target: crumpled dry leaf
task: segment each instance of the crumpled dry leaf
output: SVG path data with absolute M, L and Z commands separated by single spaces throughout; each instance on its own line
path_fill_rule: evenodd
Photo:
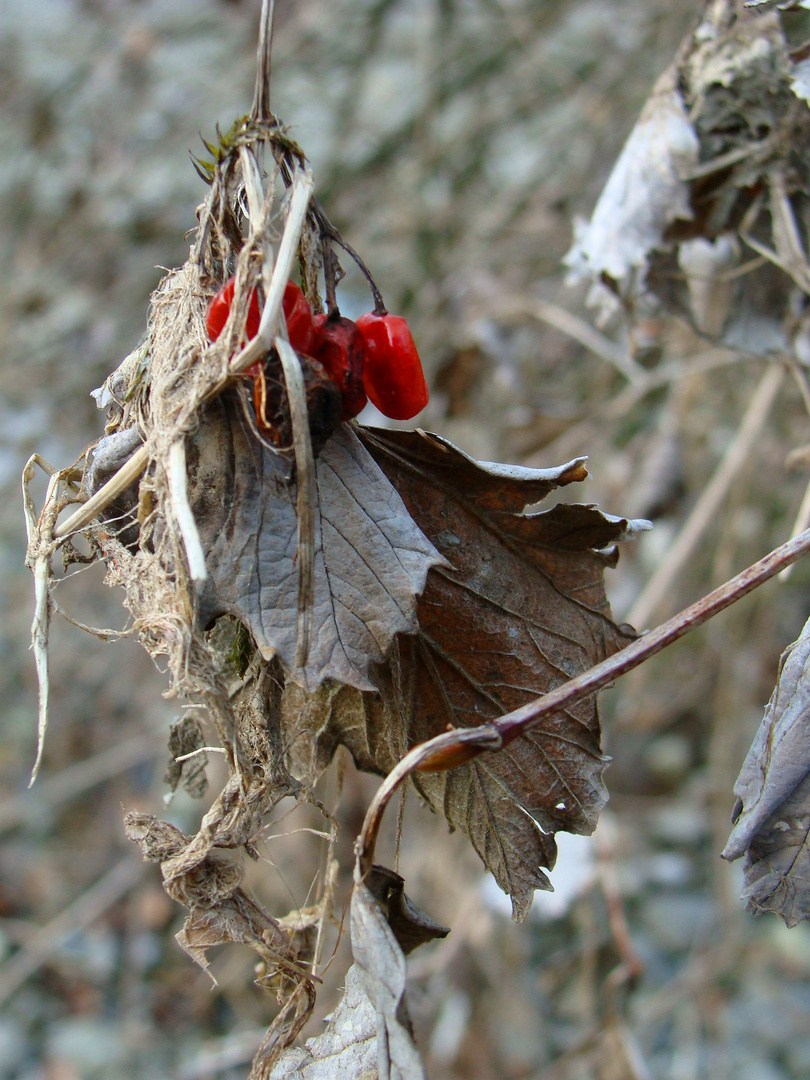
M 341 425 L 316 460 L 318 500 L 316 511 L 313 621 L 307 665 L 295 668 L 298 622 L 297 516 L 289 459 L 272 453 L 257 440 L 232 397 L 212 406 L 189 449 L 190 496 L 211 583 L 201 600 L 200 615 L 205 623 L 226 612 L 237 616 L 250 630 L 265 660 L 277 655 L 289 676 L 310 693 L 328 679 L 364 690 L 373 690 L 368 665 L 383 662 L 397 634 L 416 631 L 416 597 L 423 589 L 428 570 L 444 561 L 407 514 L 402 500 L 348 425 Z
M 633 634 L 611 622 L 602 576 L 613 555 L 601 551 L 641 526 L 585 506 L 557 506 L 544 513 L 525 515 L 522 510 L 556 488 L 586 478 L 582 460 L 546 471 L 477 463 L 440 438 L 420 432 L 362 430 L 361 438 L 402 496 L 410 514 L 451 566 L 432 570 L 418 604 L 419 634 L 399 636 L 391 660 L 373 671 L 380 695 L 356 695 L 346 688 L 325 687 L 312 699 L 288 687 L 283 710 L 285 737 L 298 770 L 313 772 L 327 764 L 337 744 L 346 745 L 361 768 L 386 774 L 410 747 L 452 727 L 473 727 L 521 705 L 583 671 L 631 641 Z M 577 704 L 501 750 L 445 773 L 416 773 L 414 783 L 429 803 L 466 834 L 502 889 L 511 896 L 516 918 L 526 917 L 535 888 L 551 888 L 541 866 L 552 868 L 556 857 L 555 830 L 590 834 L 606 798 L 598 719 L 594 697 Z
M 202 727 L 198 718 L 190 713 L 176 718 L 172 723 L 169 734 L 169 762 L 164 781 L 174 793 L 181 782 L 184 790 L 193 798 L 202 798 L 207 788 L 207 778 L 206 774 L 207 756 L 203 750 L 204 742 Z
M 690 219 L 692 214 L 686 177 L 698 162 L 699 143 L 677 86 L 677 72 L 670 68 L 658 81 L 611 174 L 589 222 L 575 223 L 575 243 L 563 260 L 571 269 L 573 278 L 598 282 L 606 276 L 620 294 L 644 290 L 649 254 L 661 245 L 666 228 L 677 218 Z M 597 285 L 591 296 L 593 302 L 606 293 L 604 288 Z
M 799 638 L 785 655 L 778 682 L 734 788 L 737 799 L 733 817 L 735 823 L 722 857 L 732 860 L 746 854 L 744 898 L 749 909 L 757 912 L 768 911 L 779 913 L 790 927 L 810 917 L 810 729 L 810 623 L 808 619 Z
M 635 314 L 661 307 L 691 319 L 698 332 L 730 346 L 766 355 L 789 347 L 784 320 L 790 315 L 793 286 L 810 291 L 810 269 L 806 254 L 810 211 L 808 183 L 810 120 L 806 61 L 801 48 L 793 55 L 782 29 L 780 10 L 754 11 L 740 0 L 712 0 L 705 4 L 702 18 L 683 43 L 671 67 L 661 76 L 611 175 L 589 223 L 577 227 L 575 241 L 565 260 L 571 268 L 571 279 L 592 282 L 589 300 L 605 317 L 622 305 Z M 807 336 L 804 324 L 792 333 Z
M 399 946 L 404 954 L 408 955 L 422 944 L 446 937 L 451 929 L 439 924 L 416 906 L 404 892 L 404 879 L 397 873 L 384 866 L 374 865 L 365 876 L 364 884 L 382 910 Z
M 406 981 L 406 960 L 381 908 L 363 883 L 354 887 L 351 904 L 351 935 L 355 961 L 347 974 L 344 993 L 324 1032 L 306 1043 L 305 1047 L 290 1050 L 271 1072 L 267 1080 L 394 1080 L 425 1080 L 424 1068 L 414 1039 L 405 999 Z
M 377 1080 L 377 1044 L 376 1011 L 364 988 L 360 971 L 355 964 L 346 973 L 344 989 L 337 1007 L 332 1014 L 324 1031 L 317 1036 L 308 1040 L 304 1047 L 290 1047 L 269 1074 L 267 1080 Z

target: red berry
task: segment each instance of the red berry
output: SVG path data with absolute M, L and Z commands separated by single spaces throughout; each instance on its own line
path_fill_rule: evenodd
M 363 384 L 369 399 L 385 415 L 392 419 L 403 420 L 410 419 L 423 409 L 428 401 L 429 395 L 418 353 L 406 321 L 403 317 L 371 312 L 361 316 L 356 324 L 362 336 L 365 347 L 365 361 L 363 369 Z
M 316 332 L 310 307 L 301 289 L 289 281 L 286 286 L 283 301 L 283 309 L 290 343 L 296 352 L 310 356 L 315 343 Z
M 364 345 L 362 336 L 355 323 L 336 314 L 328 315 L 314 316 L 315 340 L 312 356 L 319 361 L 336 382 L 341 392 L 343 403 L 342 419 L 347 420 L 356 416 L 365 406 L 367 399 L 363 384 Z
M 213 341 L 217 339 L 221 333 L 227 320 L 233 300 L 235 279 L 231 278 L 223 284 L 209 304 L 206 319 L 206 328 L 209 338 Z M 255 288 L 250 299 L 246 327 L 246 334 L 249 339 L 255 337 L 258 331 L 261 315 L 259 308 L 257 292 Z

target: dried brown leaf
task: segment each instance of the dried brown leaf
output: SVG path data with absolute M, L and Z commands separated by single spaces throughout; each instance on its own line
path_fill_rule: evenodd
M 526 515 L 521 511 L 556 488 L 587 476 L 581 460 L 548 471 L 477 463 L 440 438 L 420 432 L 362 431 L 361 438 L 402 496 L 410 514 L 451 565 L 432 570 L 418 606 L 419 634 L 400 636 L 390 661 L 374 670 L 379 696 L 326 687 L 313 699 L 288 689 L 284 711 L 286 737 L 300 769 L 323 766 L 339 742 L 348 747 L 360 767 L 386 774 L 410 747 L 451 727 L 476 727 L 563 683 L 629 642 L 633 636 L 611 621 L 602 575 L 613 556 L 603 550 L 632 530 L 632 522 L 607 516 L 591 506 L 557 506 L 543 513 Z M 598 718 L 593 697 L 554 717 L 498 754 L 488 754 L 447 773 L 420 773 L 413 779 L 420 793 L 455 827 L 465 832 L 501 887 L 512 897 L 515 916 L 526 916 L 534 889 L 551 887 L 540 867 L 553 868 L 556 852 L 554 831 L 591 832 L 606 798 Z

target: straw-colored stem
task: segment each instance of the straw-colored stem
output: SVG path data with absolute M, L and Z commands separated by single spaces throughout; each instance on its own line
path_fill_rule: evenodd
M 311 442 L 304 380 L 299 358 L 289 342 L 280 336 L 274 342 L 283 367 L 291 420 L 296 467 L 298 552 L 298 569 L 299 579 L 296 666 L 301 668 L 305 665 L 309 649 L 309 640 L 314 598 L 314 542 L 315 512 L 317 504 L 315 461 Z
M 167 456 L 166 465 L 170 505 L 184 543 L 190 576 L 192 580 L 199 583 L 208 579 L 205 557 L 194 517 L 188 500 L 185 441 L 182 436 L 171 445 Z

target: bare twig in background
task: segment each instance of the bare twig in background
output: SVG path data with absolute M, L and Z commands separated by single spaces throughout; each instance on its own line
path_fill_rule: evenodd
M 62 803 L 78 796 L 95 786 L 141 763 L 153 760 L 164 750 L 157 748 L 152 734 L 145 734 L 117 743 L 108 749 L 79 761 L 63 769 L 53 776 L 40 781 L 34 792 L 12 797 L 0 803 L 0 833 L 10 830 L 24 823 L 32 813 L 37 814 L 44 809 L 52 809 Z
M 498 309 L 498 316 L 505 321 L 518 317 L 530 316 L 559 330 L 614 367 L 633 385 L 644 384 L 648 378 L 648 373 L 625 351 L 579 316 L 559 305 L 540 300 L 533 300 L 525 303 L 504 302 Z
M 784 378 L 784 369 L 780 366 L 772 366 L 767 369 L 755 390 L 738 430 L 711 479 L 704 489 L 666 557 L 652 576 L 627 616 L 627 620 L 634 626 L 643 627 L 672 589 L 673 584 L 693 553 L 701 538 L 712 521 L 735 478 L 749 459 L 755 443 L 772 408 Z
M 145 864 L 136 858 L 128 856 L 119 862 L 72 903 L 64 909 L 47 924 L 35 932 L 22 948 L 0 968 L 0 1004 L 8 1000 L 31 975 L 43 965 L 67 938 L 96 921 L 108 908 L 129 891 L 144 874 Z

